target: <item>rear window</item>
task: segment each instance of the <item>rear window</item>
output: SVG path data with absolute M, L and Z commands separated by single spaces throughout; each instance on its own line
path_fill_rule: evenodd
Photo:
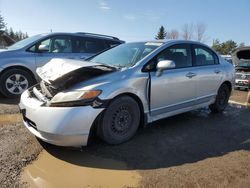
M 103 51 L 105 49 L 106 49 L 104 41 L 100 39 L 101 40 L 91 38 L 83 37 L 76 37 L 74 41 L 74 48 L 73 52 L 76 53 L 97 53 Z

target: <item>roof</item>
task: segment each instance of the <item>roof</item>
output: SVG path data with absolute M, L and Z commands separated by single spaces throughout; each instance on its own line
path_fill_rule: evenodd
M 52 32 L 50 33 L 43 33 L 43 35 L 70 35 L 85 36 L 89 36 L 95 38 L 104 38 L 110 40 L 118 41 L 125 42 L 116 37 L 107 35 L 93 33 L 83 32 L 70 33 L 68 32 Z

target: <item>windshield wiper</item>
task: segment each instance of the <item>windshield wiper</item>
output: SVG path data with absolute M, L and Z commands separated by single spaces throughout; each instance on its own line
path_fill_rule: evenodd
M 111 68 L 120 69 L 124 67 L 125 66 L 118 65 L 114 65 L 106 64 L 99 62 L 88 61 L 91 62 L 103 65 L 104 66 Z

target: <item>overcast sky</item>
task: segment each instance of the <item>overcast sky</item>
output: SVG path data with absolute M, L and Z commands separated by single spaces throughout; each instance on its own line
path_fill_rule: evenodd
M 187 23 L 204 23 L 206 26 L 206 34 L 208 37 L 207 44 L 211 44 L 213 39 L 217 38 L 221 41 L 232 39 L 239 43 L 244 42 L 250 46 L 250 0 L 209 0 L 205 1 L 199 0 L 110 0 L 41 0 L 0 0 L 0 7 L 1 15 L 4 17 L 8 27 L 12 27 L 15 30 L 21 30 L 28 33 L 30 36 L 40 33 L 63 31 L 61 32 L 89 32 L 113 35 L 127 41 L 146 40 L 153 39 L 159 28 L 162 24 L 167 30 L 174 29 L 181 30 L 182 26 Z

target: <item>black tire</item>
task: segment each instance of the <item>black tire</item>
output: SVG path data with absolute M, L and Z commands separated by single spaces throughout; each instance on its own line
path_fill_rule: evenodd
M 98 124 L 97 133 L 100 138 L 109 144 L 116 145 L 114 144 L 119 144 L 127 141 L 132 138 L 135 134 L 139 126 L 140 122 L 140 109 L 138 103 L 132 98 L 128 96 L 124 96 L 116 98 L 112 101 L 108 107 L 104 112 L 100 118 L 98 122 Z
M 18 98 L 24 90 L 25 90 L 34 84 L 35 84 L 35 80 L 33 78 L 31 74 L 26 71 L 21 69 L 20 69 L 15 68 L 4 71 L 3 73 L 0 77 L 0 91 L 5 97 L 10 98 Z M 12 90 L 13 88 L 13 92 L 11 92 Z
M 227 84 L 222 84 L 219 89 L 217 94 L 215 102 L 209 106 L 210 110 L 215 113 L 220 113 L 227 107 L 229 98 L 230 96 L 230 90 Z

